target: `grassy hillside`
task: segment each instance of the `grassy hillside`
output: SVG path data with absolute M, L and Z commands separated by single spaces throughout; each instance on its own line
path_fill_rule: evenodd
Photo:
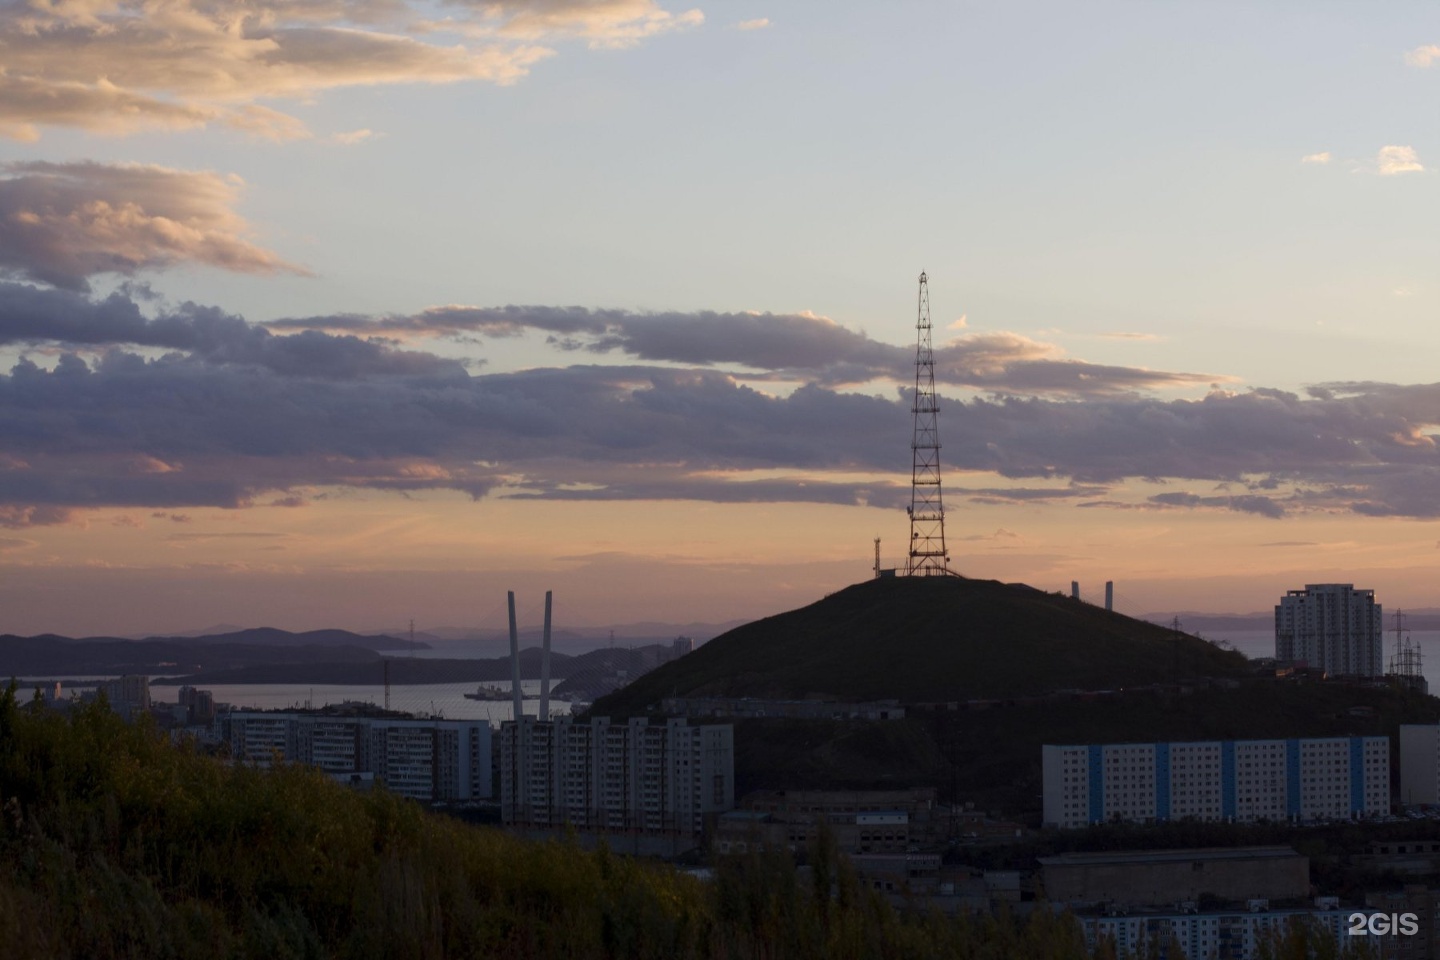
M 873 580 L 852 586 L 809 606 L 736 628 L 595 704 L 595 713 L 617 716 L 642 712 L 666 696 L 733 696 L 859 700 L 894 698 L 914 702 L 1017 697 L 1071 688 L 1096 689 L 1139 685 L 1194 676 L 1239 676 L 1248 672 L 1244 657 L 1196 638 L 1023 585 L 957 578 L 898 578 Z

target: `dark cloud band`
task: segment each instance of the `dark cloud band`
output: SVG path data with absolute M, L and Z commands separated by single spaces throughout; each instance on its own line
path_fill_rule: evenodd
M 312 328 L 284 336 L 213 308 L 186 305 L 149 317 L 122 293 L 97 301 L 75 293 L 0 284 L 0 343 L 90 344 L 100 355 L 88 361 L 67 353 L 52 370 L 23 360 L 0 381 L 0 522 L 13 526 L 63 520 L 70 509 L 109 505 L 236 507 L 326 486 L 413 491 L 436 489 L 557 499 L 699 499 L 719 501 L 799 501 L 897 506 L 904 502 L 910 420 L 908 395 L 860 396 L 814 381 L 784 396 L 765 394 L 716 369 L 653 365 L 582 365 L 480 375 L 432 354 Z M 1431 432 L 1440 421 L 1440 385 L 1366 384 L 1325 385 L 1304 396 L 1277 391 L 1213 392 L 1202 400 L 1165 399 L 1128 392 L 1089 396 L 993 396 L 943 403 L 941 424 L 951 503 L 1073 502 L 1076 506 L 1228 510 L 1267 516 L 1313 511 L 1349 511 L 1369 515 L 1440 517 L 1440 458 Z M 1166 491 L 1139 502 L 1116 488 L 1133 479 L 1206 482 L 1212 489 Z M 985 471 L 1018 481 L 1013 485 L 967 487 L 957 471 Z M 553 324 L 594 332 L 592 315 L 559 310 Z M 166 351 L 148 358 L 127 350 L 128 344 Z M 711 314 L 717 330 L 735 331 L 725 314 Z

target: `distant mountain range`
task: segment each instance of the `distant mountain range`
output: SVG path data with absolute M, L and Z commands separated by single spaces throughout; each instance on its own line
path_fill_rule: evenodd
M 381 651 L 427 649 L 429 645 L 382 635 L 362 635 L 340 630 L 323 630 L 294 633 L 273 628 L 257 628 L 201 637 L 154 637 L 137 640 L 114 637 L 70 638 L 51 634 L 29 637 L 0 634 L 0 676 L 32 677 L 128 674 L 187 674 L 279 663 L 372 663 L 382 659 Z
M 678 637 L 690 637 L 700 644 L 748 621 L 736 619 L 719 623 L 644 621 L 595 626 L 552 628 L 552 650 L 559 652 L 575 653 L 608 647 L 612 640 L 617 647 L 636 647 L 651 644 L 666 644 Z M 415 639 L 419 648 L 443 649 L 447 647 L 468 648 L 467 653 L 472 657 L 478 648 L 488 648 L 496 652 L 508 649 L 508 628 L 437 626 L 415 631 Z M 169 633 L 164 638 L 229 639 L 252 631 L 230 624 L 218 624 L 207 628 Z M 521 646 L 538 645 L 542 638 L 542 624 L 521 624 L 518 629 Z M 410 637 L 409 625 L 373 629 L 370 634 L 396 640 Z M 127 636 L 129 640 L 155 639 L 155 637 Z M 314 631 L 342 633 L 347 631 Z
M 678 637 L 688 637 L 700 644 L 749 621 L 737 619 L 721 623 L 672 623 L 649 621 L 604 626 L 552 627 L 552 650 L 575 653 L 608 647 L 612 640 L 617 647 L 636 647 L 653 644 L 666 644 Z M 416 630 L 416 641 L 424 641 L 437 649 L 456 647 L 508 649 L 508 628 L 442 626 Z M 541 624 L 521 624 L 517 631 L 521 645 L 540 644 L 543 631 Z M 388 628 L 381 632 L 396 636 L 408 636 L 408 627 L 403 629 Z
M 328 684 L 379 685 L 385 676 L 381 659 L 388 661 L 391 686 L 465 682 L 498 682 L 507 689 L 511 671 L 509 656 L 488 658 L 382 658 L 378 656 L 369 661 L 274 661 L 198 671 L 155 682 L 203 686 L 219 684 Z M 593 689 L 608 690 L 655 667 L 666 648 L 657 644 L 636 648 L 599 649 L 575 656 L 552 651 L 550 671 L 555 695 L 570 692 L 581 693 Z M 520 650 L 521 677 L 533 680 L 541 675 L 541 650 L 536 646 Z
M 384 635 L 361 635 L 337 629 L 296 633 L 270 628 L 256 628 L 198 637 L 157 637 L 136 640 L 112 637 L 69 638 L 55 635 L 28 637 L 0 635 L 0 676 L 43 678 L 147 674 L 161 684 L 381 684 L 388 661 L 391 685 L 508 680 L 511 675 L 509 656 L 448 658 L 408 656 L 415 650 L 430 650 L 432 645 Z M 557 693 L 608 690 L 655 667 L 671 654 L 670 643 L 607 647 L 575 655 L 552 651 L 551 670 Z M 541 651 L 533 645 L 520 651 L 522 677 L 539 677 Z

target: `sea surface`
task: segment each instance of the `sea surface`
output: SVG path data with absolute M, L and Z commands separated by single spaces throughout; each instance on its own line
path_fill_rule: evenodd
M 272 710 L 291 708 L 318 707 L 350 701 L 361 701 L 384 707 L 385 697 L 382 685 L 236 684 L 207 684 L 200 688 L 211 691 L 217 703 L 227 703 L 235 707 Z M 462 682 L 416 685 L 391 685 L 390 709 L 425 716 L 440 716 L 446 719 L 486 719 L 494 725 L 514 717 L 512 701 L 480 701 L 467 699 L 463 694 L 476 692 L 478 683 Z M 525 715 L 538 715 L 540 680 L 521 680 Z M 155 702 L 177 701 L 178 686 L 155 685 L 150 689 Z M 570 714 L 571 703 L 551 697 L 551 715 Z M 108 679 L 90 675 L 86 677 L 51 677 L 43 679 L 84 680 Z M 509 691 L 509 681 L 489 681 L 484 684 Z M 552 679 L 552 689 L 559 682 Z
M 217 703 L 227 703 L 240 708 L 278 709 L 335 704 L 353 700 L 384 706 L 384 685 L 314 685 L 292 684 L 213 684 L 203 687 L 211 691 Z M 391 686 L 391 709 L 421 715 L 437 715 L 449 719 L 486 719 L 496 724 L 513 718 L 512 701 L 478 701 L 465 698 L 464 694 L 476 692 L 476 681 Z M 1235 631 L 1202 631 L 1206 640 L 1226 642 L 1250 658 L 1274 655 L 1274 638 L 1272 630 L 1239 630 Z M 1410 631 L 1410 638 L 1422 648 L 1422 669 L 1432 692 L 1440 693 L 1440 631 Z M 538 715 L 540 680 L 522 680 L 525 714 Z M 175 702 L 178 686 L 152 686 L 152 697 L 158 702 Z M 460 651 L 451 645 L 448 650 L 416 651 L 424 659 L 457 655 Z M 550 710 L 555 715 L 571 713 L 571 703 L 551 698 Z M 86 677 L 47 677 L 49 681 L 109 679 L 90 675 Z M 1385 639 L 1386 663 L 1393 654 L 1394 639 L 1391 633 Z M 472 656 L 498 656 L 496 651 L 476 649 L 468 652 Z M 509 680 L 484 682 L 508 692 Z
M 215 700 L 241 707 L 276 709 L 337 704 L 347 701 L 362 701 L 384 707 L 384 685 L 231 684 L 212 684 L 202 688 L 212 691 Z M 479 683 L 469 682 L 391 686 L 390 709 L 426 716 L 441 716 L 447 719 L 486 719 L 495 724 L 514 718 L 512 701 L 479 701 L 467 699 L 463 694 L 474 693 Z M 537 716 L 541 682 L 537 680 L 522 680 L 525 714 Z M 569 714 L 571 704 L 551 697 L 550 714 Z M 164 700 L 174 700 L 173 687 L 152 687 L 152 696 Z M 509 682 L 489 681 L 483 685 L 509 690 Z

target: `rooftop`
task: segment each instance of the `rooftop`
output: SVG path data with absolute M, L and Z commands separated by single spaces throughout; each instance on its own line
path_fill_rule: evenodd
M 1037 858 L 1039 863 L 1048 866 L 1091 866 L 1129 864 L 1156 864 L 1177 862 L 1298 858 L 1303 857 L 1291 847 L 1277 845 L 1225 848 L 1207 848 L 1168 850 L 1072 852 Z

